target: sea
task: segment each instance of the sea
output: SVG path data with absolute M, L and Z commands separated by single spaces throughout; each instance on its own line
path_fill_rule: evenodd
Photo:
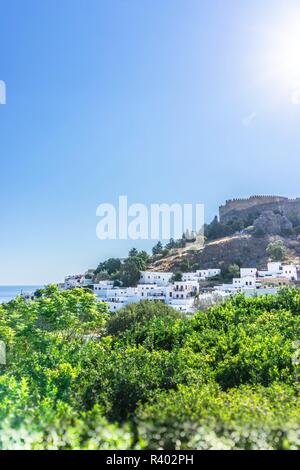
M 14 286 L 10 285 L 12 286 L 0 286 L 0 304 L 3 303 L 7 302 L 14 299 L 17 295 L 19 295 L 23 293 L 30 294 L 34 293 L 37 289 L 41 288 L 44 286 L 32 285 L 18 285 Z

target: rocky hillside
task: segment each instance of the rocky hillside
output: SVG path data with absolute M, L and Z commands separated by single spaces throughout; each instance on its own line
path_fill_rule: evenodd
M 186 266 L 188 271 L 190 269 L 200 268 L 205 269 L 214 267 L 218 267 L 226 270 L 232 264 L 237 264 L 242 267 L 256 267 L 264 269 L 269 259 L 266 250 L 268 244 L 276 240 L 282 239 L 287 249 L 287 257 L 285 261 L 300 264 L 300 241 L 296 239 L 276 236 L 268 236 L 257 238 L 250 235 L 238 234 L 234 235 L 225 237 L 206 243 L 203 249 L 195 248 L 192 243 L 183 249 L 174 249 L 166 256 L 157 257 L 151 264 L 150 269 L 156 271 L 178 271 L 182 270 L 182 266 Z
M 300 230 L 299 226 L 300 214 L 293 204 L 293 212 L 289 212 L 282 206 L 274 205 L 272 198 L 269 203 L 264 200 L 264 205 L 261 204 L 261 199 L 257 198 L 257 207 L 254 203 L 254 198 L 249 198 L 251 213 L 249 211 L 247 200 L 243 200 L 243 204 L 230 202 L 230 217 L 225 221 L 220 217 L 221 223 L 216 217 L 212 223 L 206 226 L 205 234 L 207 239 L 202 249 L 195 243 L 189 243 L 183 248 L 171 249 L 167 255 L 159 255 L 154 258 L 149 268 L 158 271 L 185 271 L 197 269 L 204 269 L 214 267 L 218 267 L 226 270 L 232 264 L 237 264 L 242 267 L 256 267 L 264 269 L 269 259 L 266 249 L 269 244 L 277 240 L 282 240 L 286 248 L 286 262 L 300 264 Z M 235 203 L 234 213 L 231 209 Z M 225 206 L 221 206 L 223 211 Z

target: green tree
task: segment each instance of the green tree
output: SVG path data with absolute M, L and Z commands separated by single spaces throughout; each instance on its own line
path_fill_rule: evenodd
M 109 275 L 115 274 L 116 273 L 120 270 L 121 266 L 121 260 L 118 258 L 110 258 L 104 262 L 100 263 L 95 271 L 95 274 L 102 273 L 100 272 L 105 272 Z
M 94 295 L 81 289 L 60 292 L 56 286 L 49 286 L 34 300 L 26 301 L 21 297 L 0 305 L 0 340 L 5 343 L 7 353 L 6 364 L 0 364 L 0 449 L 153 449 L 261 449 L 300 450 L 299 437 L 300 406 L 299 401 L 299 380 L 300 290 L 296 288 L 281 289 L 276 295 L 263 295 L 250 298 L 238 294 L 212 307 L 188 317 L 161 302 L 146 301 L 127 306 L 114 314 L 109 314 L 105 303 L 98 302 Z M 127 259 L 136 261 L 137 255 Z
M 217 217 L 215 217 L 211 223 L 207 225 L 207 223 L 204 227 L 204 233 L 207 240 L 212 240 L 224 237 L 233 233 L 234 229 L 233 229 L 228 226 L 224 225 L 219 222 Z
M 159 240 L 156 245 L 152 248 L 152 251 L 153 255 L 157 255 L 162 253 L 163 247 L 162 243 Z
M 176 248 L 177 245 L 174 239 L 172 237 L 166 245 L 165 248 L 169 250 Z
M 140 278 L 140 272 L 146 270 L 147 263 L 143 255 L 132 256 L 126 259 L 123 264 L 120 276 L 120 280 L 125 287 L 135 286 L 138 282 Z
M 148 264 L 150 260 L 150 256 L 149 255 L 146 251 L 143 250 L 137 253 L 139 254 L 137 255 L 145 264 L 146 267 L 147 265 Z
M 132 248 L 129 252 L 128 257 L 130 257 L 137 256 L 138 254 L 138 250 L 136 248 Z
M 190 262 L 188 258 L 187 257 L 183 257 L 180 262 L 179 265 L 179 271 L 182 272 L 188 272 L 190 269 Z
M 266 250 L 268 254 L 272 261 L 281 261 L 285 259 L 287 252 L 287 251 L 284 244 L 282 240 L 278 240 L 274 242 L 273 242 L 268 245 Z
M 178 282 L 182 281 L 182 272 L 180 271 L 176 271 L 173 275 L 171 279 L 171 282 Z
M 235 264 L 230 264 L 228 268 L 228 272 L 231 278 L 236 278 L 240 276 L 240 269 L 239 265 Z

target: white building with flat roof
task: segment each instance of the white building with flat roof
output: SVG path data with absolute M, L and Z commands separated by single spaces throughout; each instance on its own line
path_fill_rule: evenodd
M 181 312 L 188 313 L 193 313 L 196 309 L 194 301 L 194 299 L 190 297 L 186 298 L 170 298 L 165 302 L 169 305 L 176 310 Z
M 112 289 L 114 284 L 114 282 L 109 280 L 104 280 L 94 284 L 93 290 L 94 288 L 94 293 L 97 295 L 99 291 L 103 290 L 104 289 Z
M 283 276 L 293 281 L 296 281 L 298 277 L 298 273 L 297 268 L 295 265 L 284 265 L 283 264 L 282 269 Z
M 159 286 L 155 284 L 138 284 L 137 289 L 136 287 L 137 293 L 138 297 L 139 295 L 140 300 L 163 300 L 166 298 L 168 291 L 169 288 L 166 286 Z
M 80 287 L 92 287 L 93 285 L 93 281 L 91 278 L 81 274 L 77 274 L 79 275 L 72 275 L 66 276 L 64 281 L 63 288 L 64 289 L 66 290 L 75 288 Z
M 241 268 L 240 271 L 240 276 L 241 278 L 248 277 L 256 277 L 257 275 L 257 268 Z
M 182 276 L 182 280 L 185 281 L 199 281 L 208 279 L 217 276 L 221 274 L 221 269 L 216 268 L 212 268 L 210 269 L 202 270 L 198 270 L 195 272 L 191 272 L 183 273 Z
M 142 284 L 156 284 L 160 286 L 165 286 L 169 284 L 173 274 L 172 272 L 162 272 L 146 271 L 142 271 L 140 277 L 140 279 L 139 283 Z
M 201 270 L 197 270 L 196 272 L 201 280 L 209 279 L 209 278 L 217 276 L 221 274 L 221 269 L 215 268 L 210 268 L 212 269 Z
M 187 273 L 183 273 L 182 276 L 182 281 L 199 281 L 199 274 L 198 276 L 197 272 L 189 272 Z
M 249 289 L 250 288 L 255 289 L 256 287 L 256 277 L 250 276 L 243 276 L 245 277 L 237 278 L 233 278 L 232 283 L 234 287 L 238 289 L 241 288 L 245 288 Z
M 198 281 L 175 281 L 173 284 L 173 291 L 183 292 L 187 292 L 189 293 L 193 292 L 197 293 L 199 290 L 199 285 Z
M 286 278 L 292 281 L 296 281 L 298 276 L 297 267 L 298 266 L 292 265 L 284 265 L 280 262 L 269 262 L 267 266 L 267 271 L 258 271 L 258 276 L 261 278 L 276 278 L 281 277 Z

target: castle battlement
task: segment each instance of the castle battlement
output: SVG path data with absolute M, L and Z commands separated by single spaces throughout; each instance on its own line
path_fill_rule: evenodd
M 247 198 L 235 198 L 227 200 L 226 201 L 225 205 L 220 206 L 226 208 L 231 208 L 240 206 L 242 204 L 246 206 L 247 205 L 252 206 L 253 204 L 260 203 L 258 204 L 264 203 L 268 203 L 285 201 L 290 200 L 286 197 L 273 195 L 254 195 Z
M 227 223 L 233 216 L 235 216 L 253 212 L 260 209 L 267 210 L 273 210 L 277 209 L 283 211 L 283 212 L 298 209 L 300 212 L 300 198 L 290 199 L 287 197 L 275 195 L 255 195 L 248 198 L 238 198 L 227 200 L 225 204 L 220 206 L 219 211 L 220 217 L 220 221 Z

